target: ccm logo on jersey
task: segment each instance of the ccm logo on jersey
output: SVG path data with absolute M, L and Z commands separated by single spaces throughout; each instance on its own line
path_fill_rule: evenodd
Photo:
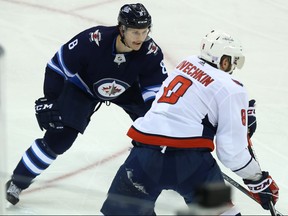
M 90 37 L 89 39 L 91 43 L 92 42 L 94 41 L 99 47 L 99 43 L 101 40 L 101 32 L 100 34 L 99 30 L 97 30 L 94 32 L 89 33 Z
M 105 78 L 107 79 L 103 79 L 95 83 L 94 82 L 93 89 L 94 91 L 97 96 L 102 99 L 106 100 L 110 100 L 115 98 L 122 94 L 126 89 L 130 87 L 130 85 L 120 80 L 109 78 Z

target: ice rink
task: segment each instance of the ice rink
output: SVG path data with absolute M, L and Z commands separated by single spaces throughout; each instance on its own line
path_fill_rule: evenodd
M 239 1 L 223 0 L 141 0 L 152 16 L 153 22 L 151 35 L 164 52 L 166 66 L 169 71 L 185 56 L 198 53 L 200 41 L 204 35 L 213 29 L 222 29 L 239 38 L 243 43 L 246 62 L 241 71 L 235 71 L 235 76 L 244 83 L 249 92 L 250 98 L 255 98 L 257 102 L 257 115 L 258 125 L 256 134 L 252 138 L 258 159 L 263 170 L 268 170 L 280 188 L 280 198 L 275 208 L 284 215 L 288 215 L 288 81 L 288 0 L 243 0 Z M 6 164 L 7 170 L 1 173 L 1 178 L 6 182 L 24 152 L 35 139 L 43 136 L 43 132 L 39 129 L 34 112 L 34 101 L 42 96 L 42 89 L 45 65 L 62 44 L 79 32 L 94 25 L 116 25 L 119 8 L 126 3 L 135 3 L 139 1 L 105 0 L 0 0 L 0 43 L 6 51 L 4 77 L 6 98 L 5 107 L 6 129 L 6 144 L 0 143 L 1 151 L 6 151 L 6 159 L 0 162 Z M 84 135 L 80 135 L 70 150 L 60 157 L 46 170 L 35 181 L 20 197 L 20 201 L 15 207 L 5 202 L 4 215 L 100 215 L 100 209 L 115 173 L 129 153 L 130 140 L 125 134 L 132 122 L 119 107 L 102 105 L 101 109 L 92 116 L 92 120 Z M 181 197 L 172 191 L 163 191 L 157 202 L 156 211 L 158 215 L 175 215 L 176 211 L 186 207 Z M 256 203 L 233 187 L 233 201 L 240 208 L 243 215 L 269 215 L 270 211 L 265 211 Z M 242 184 L 242 179 L 220 165 L 224 172 Z

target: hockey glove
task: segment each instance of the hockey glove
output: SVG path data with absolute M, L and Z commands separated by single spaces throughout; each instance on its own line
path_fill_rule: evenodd
M 256 130 L 257 125 L 255 109 L 256 103 L 255 105 L 256 101 L 253 99 L 249 101 L 249 107 L 247 111 L 248 117 L 248 134 L 250 138 L 251 138 Z
M 249 179 L 243 179 L 244 182 L 250 190 L 250 193 L 258 202 L 264 209 L 269 210 L 269 202 L 272 201 L 274 205 L 275 205 L 278 200 L 279 193 L 279 189 L 277 185 L 268 172 L 263 171 L 262 174 L 262 178 L 257 181 L 247 180 Z
M 63 124 L 61 116 L 59 111 L 57 107 L 57 103 L 55 100 L 51 100 L 51 101 L 46 98 L 39 98 L 39 99 L 35 101 L 35 108 L 36 116 L 39 126 L 41 130 L 46 129 L 46 130 L 50 129 L 52 130 L 59 131 L 63 129 Z

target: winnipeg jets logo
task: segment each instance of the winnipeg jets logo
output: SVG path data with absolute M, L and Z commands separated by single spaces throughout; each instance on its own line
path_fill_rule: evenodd
M 130 85 L 120 80 L 109 78 L 105 78 L 107 79 L 103 79 L 95 83 L 94 82 L 93 88 L 96 95 L 100 98 L 104 100 L 110 100 L 114 99 L 123 93 L 126 89 L 130 87 Z
M 111 83 L 112 84 L 105 87 L 105 85 L 102 89 L 103 93 L 104 92 L 109 96 L 114 96 L 118 93 L 121 92 L 121 88 L 118 88 L 116 82 L 114 81 L 115 82 Z
M 148 52 L 146 54 L 148 55 L 152 53 L 155 54 L 158 52 L 159 47 L 153 42 L 151 42 L 148 47 Z
M 101 34 L 98 29 L 94 32 L 89 33 L 90 37 L 89 39 L 91 43 L 93 40 L 99 47 L 99 43 L 101 40 Z

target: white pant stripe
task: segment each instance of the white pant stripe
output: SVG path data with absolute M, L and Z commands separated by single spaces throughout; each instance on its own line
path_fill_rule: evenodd
M 35 174 L 39 175 L 43 170 L 42 170 L 35 166 L 28 156 L 27 157 L 26 151 L 25 153 L 22 158 L 23 158 L 24 163 L 25 163 L 27 168 Z
M 50 165 L 54 160 L 52 159 L 42 152 L 42 151 L 38 146 L 36 142 L 35 141 L 32 145 L 32 149 L 35 155 L 44 163 L 48 165 Z

